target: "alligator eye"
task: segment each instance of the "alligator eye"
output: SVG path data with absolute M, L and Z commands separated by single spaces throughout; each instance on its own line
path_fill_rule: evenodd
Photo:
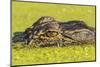
M 46 35 L 49 37 L 54 37 L 58 35 L 58 32 L 53 31 L 50 31 L 46 32 Z

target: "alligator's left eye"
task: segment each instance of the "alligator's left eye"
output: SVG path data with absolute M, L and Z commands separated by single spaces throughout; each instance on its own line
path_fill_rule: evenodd
M 48 31 L 47 33 L 46 31 L 46 36 L 50 37 L 54 37 L 58 35 L 58 32 L 52 31 Z

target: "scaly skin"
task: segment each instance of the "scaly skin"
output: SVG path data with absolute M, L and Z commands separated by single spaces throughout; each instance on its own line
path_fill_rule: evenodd
M 25 33 L 24 42 L 25 40 L 27 44 L 31 44 L 35 43 L 37 47 L 38 46 L 59 46 L 57 47 L 61 46 L 64 46 L 70 44 L 78 44 L 91 43 L 95 43 L 95 29 L 86 25 L 83 21 L 79 21 L 73 20 L 75 21 L 62 22 L 56 21 L 53 17 L 45 16 L 43 17 L 42 17 L 38 20 L 37 20 L 35 24 L 34 24 L 30 27 L 25 30 L 24 35 Z

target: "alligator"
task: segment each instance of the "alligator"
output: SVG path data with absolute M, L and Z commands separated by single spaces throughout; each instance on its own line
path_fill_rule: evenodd
M 19 32 L 19 35 L 17 31 L 12 38 L 12 42 L 16 43 L 17 42 L 23 42 L 27 44 L 28 45 L 34 45 L 35 43 L 35 46 L 59 46 L 57 47 L 63 46 L 77 44 L 95 43 L 95 32 L 96 34 L 95 28 L 89 26 L 83 21 L 78 20 L 74 20 L 63 22 L 55 20 L 55 18 L 48 16 L 43 16 L 40 18 L 31 26 L 27 28 L 26 28 L 24 32 Z M 16 35 L 16 34 L 18 34 L 18 35 Z

